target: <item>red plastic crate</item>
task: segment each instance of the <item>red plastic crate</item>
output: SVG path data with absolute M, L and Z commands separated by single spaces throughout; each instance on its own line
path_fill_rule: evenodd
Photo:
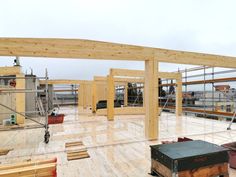
M 64 116 L 66 115 L 62 114 L 57 114 L 59 115 L 53 116 L 49 115 L 48 118 L 48 124 L 59 124 L 64 122 Z

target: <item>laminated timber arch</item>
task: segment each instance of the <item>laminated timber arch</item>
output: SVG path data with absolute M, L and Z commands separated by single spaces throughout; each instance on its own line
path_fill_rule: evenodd
M 124 60 L 145 61 L 145 84 L 146 88 L 145 95 L 145 134 L 148 139 L 156 139 L 158 136 L 157 132 L 159 127 L 157 113 L 156 109 L 153 109 L 158 106 L 157 91 L 158 85 L 155 81 L 157 77 L 158 67 L 157 68 L 158 62 L 163 62 L 183 64 L 200 65 L 211 66 L 215 67 L 236 68 L 236 58 L 234 57 L 207 54 L 172 50 L 163 49 L 130 45 L 96 41 L 76 39 L 61 39 L 39 38 L 0 38 L 0 56 L 11 56 L 34 57 L 66 58 L 85 59 L 115 60 Z

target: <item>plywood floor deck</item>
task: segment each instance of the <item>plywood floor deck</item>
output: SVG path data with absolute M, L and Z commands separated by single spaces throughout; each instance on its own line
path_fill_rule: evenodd
M 78 112 L 76 107 L 62 107 L 61 112 L 65 114 L 65 120 L 63 124 L 51 125 L 50 128 L 51 138 L 49 144 L 45 145 L 43 141 L 44 129 L 31 129 L 8 131 L 0 131 L 0 137 L 1 139 L 0 148 L 11 148 L 15 149 L 5 156 L 0 156 L 0 160 L 1 164 L 24 161 L 30 159 L 39 159 L 51 157 L 58 157 L 58 177 L 138 177 L 149 177 L 151 161 L 150 156 L 150 150 L 149 146 L 153 144 L 157 144 L 164 140 L 175 140 L 180 136 L 186 136 L 195 139 L 205 140 L 219 145 L 229 142 L 236 141 L 236 126 L 234 123 L 231 131 L 226 130 L 228 123 L 223 121 L 218 121 L 186 116 L 176 118 L 174 114 L 168 113 L 162 113 L 160 121 L 160 135 L 158 141 L 147 141 L 144 136 L 144 115 L 115 116 L 115 121 L 107 121 L 105 116 L 96 116 L 90 113 L 90 110 L 82 110 Z M 70 142 L 72 141 L 82 141 L 87 148 L 90 158 L 72 161 L 67 161 L 67 156 L 65 150 L 65 142 Z M 236 176 L 236 170 L 230 169 L 230 176 Z

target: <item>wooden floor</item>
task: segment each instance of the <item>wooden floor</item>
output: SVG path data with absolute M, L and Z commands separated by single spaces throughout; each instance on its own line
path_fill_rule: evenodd
M 226 130 L 228 123 L 221 121 L 217 121 L 187 116 L 176 118 L 174 114 L 168 113 L 162 113 L 160 121 L 160 135 L 158 141 L 147 141 L 144 136 L 144 115 L 135 115 L 119 116 L 115 117 L 115 121 L 108 122 L 104 116 L 96 116 L 90 113 L 90 110 L 77 111 L 76 107 L 65 107 L 60 110 L 66 115 L 64 123 L 50 126 L 51 139 L 47 146 L 43 142 L 44 129 L 29 129 L 9 131 L 0 131 L 0 148 L 14 148 L 5 156 L 0 156 L 0 162 L 4 164 L 7 163 L 24 161 L 30 159 L 40 159 L 50 157 L 58 157 L 58 177 L 116 177 L 144 177 L 149 175 L 151 163 L 150 158 L 150 145 L 159 143 L 164 140 L 174 140 L 180 136 L 186 136 L 195 139 L 205 140 L 219 145 L 229 142 L 236 141 L 236 125 L 233 125 L 231 131 Z M 71 161 L 67 161 L 67 155 L 65 149 L 65 142 L 71 142 L 74 141 L 83 141 L 83 144 L 87 147 L 90 158 Z M 230 176 L 236 176 L 236 170 L 230 169 Z

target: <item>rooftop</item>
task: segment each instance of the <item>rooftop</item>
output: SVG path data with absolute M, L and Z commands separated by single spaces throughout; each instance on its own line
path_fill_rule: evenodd
M 236 125 L 232 124 L 232 130 L 226 130 L 229 122 L 220 121 L 188 116 L 177 117 L 173 114 L 163 112 L 160 118 L 160 134 L 157 141 L 149 141 L 145 139 L 144 132 L 144 115 L 135 115 L 115 116 L 115 121 L 107 121 L 106 116 L 96 116 L 90 113 L 90 110 L 84 110 L 80 109 L 78 114 L 77 107 L 69 106 L 65 107 L 61 107 L 60 111 L 66 115 L 64 124 L 50 125 L 50 129 L 51 137 L 48 145 L 43 142 L 44 129 L 39 128 L 4 131 L 0 131 L 0 135 L 1 139 L 0 148 L 14 148 L 5 156 L 0 156 L 1 163 L 21 162 L 30 159 L 41 159 L 51 157 L 58 157 L 58 162 L 57 173 L 58 177 L 97 176 L 141 176 L 139 177 L 149 176 L 151 162 L 150 153 L 150 145 L 158 144 L 166 140 L 175 140 L 179 137 L 187 136 L 187 137 L 198 140 L 203 140 L 220 145 L 229 142 L 236 141 Z M 87 147 L 90 158 L 72 161 L 67 161 L 65 149 L 65 142 L 82 141 L 86 148 Z M 236 171 L 230 168 L 230 176 L 236 175 Z M 26 124 L 30 125 L 33 124 L 29 122 Z

